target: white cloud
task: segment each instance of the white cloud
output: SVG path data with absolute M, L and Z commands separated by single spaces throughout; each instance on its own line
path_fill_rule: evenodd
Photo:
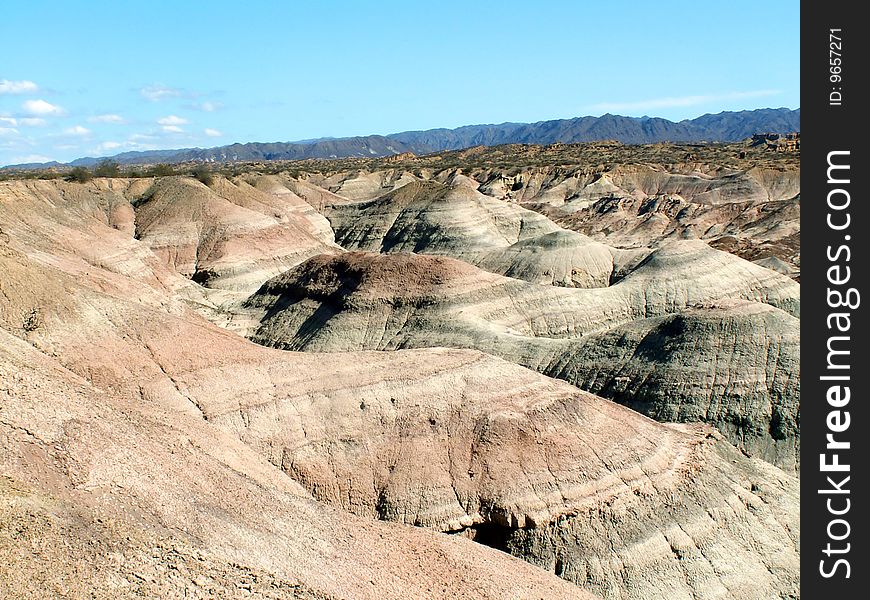
M 216 102 L 208 101 L 203 102 L 186 105 L 190 109 L 206 112 L 214 112 L 223 108 L 223 104 Z
M 0 118 L 0 122 L 13 127 L 20 126 L 27 126 L 31 127 L 36 126 L 43 126 L 47 124 L 46 120 L 41 118 L 31 117 L 18 118 L 3 116 Z
M 82 136 L 90 134 L 90 130 L 86 128 L 79 125 L 65 129 L 63 131 L 64 134 L 71 135 Z
M 104 114 L 93 116 L 88 118 L 88 121 L 94 123 L 107 123 L 122 124 L 126 122 L 122 116 L 115 114 Z
M 739 91 L 716 94 L 695 95 L 676 97 L 668 97 L 628 102 L 607 102 L 590 105 L 589 110 L 612 111 L 644 111 L 654 109 L 661 109 L 685 107 L 714 102 L 771 96 L 780 94 L 780 90 L 754 90 L 752 91 Z
M 220 131 L 212 128 L 205 128 L 204 131 L 205 135 L 209 137 L 220 137 L 224 134 Z
M 41 127 L 44 125 L 48 125 L 48 121 L 41 119 L 38 117 L 12 117 L 2 116 L 0 119 L 0 123 L 14 127 L 21 125 L 25 127 Z
M 33 82 L 28 80 L 12 81 L 4 79 L 0 81 L 0 94 L 13 94 L 32 93 L 38 91 L 38 86 Z
M 11 158 L 13 164 L 20 164 L 37 163 L 48 162 L 52 161 L 52 158 L 47 156 L 36 154 L 29 154 L 31 155 L 19 156 Z
M 188 120 L 174 115 L 171 115 L 158 119 L 157 123 L 161 125 L 162 131 L 168 133 L 183 133 L 184 131 L 180 126 L 188 123 Z
M 180 97 L 186 94 L 181 89 L 173 88 L 160 84 L 155 84 L 153 85 L 144 87 L 139 90 L 141 95 L 150 101 L 155 102 L 171 98 Z
M 168 126 L 173 126 L 184 125 L 188 123 L 188 120 L 174 115 L 171 115 L 158 119 L 157 123 L 161 125 Z
M 159 146 L 148 142 L 160 140 L 158 136 L 147 134 L 133 134 L 123 141 L 108 140 L 100 143 L 83 152 L 85 152 L 96 155 L 116 154 L 122 151 L 137 151 L 157 149 Z
M 156 149 L 157 145 L 153 142 L 159 141 L 159 137 L 151 134 L 137 134 L 129 135 L 128 139 L 121 143 L 116 147 L 105 148 L 108 150 L 113 150 L 118 148 L 122 148 L 126 150 L 147 150 Z M 105 142 L 113 145 L 117 142 Z
M 113 150 L 121 147 L 125 144 L 119 142 L 111 141 L 105 141 L 98 145 L 97 148 L 98 151 Z
M 25 101 L 22 105 L 23 109 L 28 113 L 34 115 L 41 115 L 46 116 L 50 115 L 59 116 L 65 114 L 64 109 L 59 106 L 50 103 L 41 99 Z
M 8 137 L 18 135 L 19 131 L 17 129 L 9 127 L 0 127 L 0 137 Z

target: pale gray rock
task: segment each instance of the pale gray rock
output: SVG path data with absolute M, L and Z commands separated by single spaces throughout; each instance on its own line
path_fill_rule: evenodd
M 332 233 L 322 217 L 312 210 L 311 206 L 290 191 L 273 186 L 262 192 L 243 181 L 232 182 L 218 176 L 210 188 L 190 178 L 172 177 L 156 181 L 137 198 L 132 199 L 135 215 L 135 235 L 176 272 L 208 287 L 246 295 L 255 290 L 264 280 L 289 268 L 316 254 L 342 251 L 332 242 Z
M 465 183 L 441 184 L 434 182 L 414 182 L 372 201 L 330 204 L 323 208 L 335 231 L 337 243 L 347 250 L 365 250 L 375 252 L 411 252 L 455 257 L 492 272 L 537 283 L 570 287 L 606 287 L 622 253 L 580 234 L 563 229 L 541 215 L 518 206 L 489 198 Z
M 765 304 L 736 301 L 723 301 L 674 314 L 635 321 L 584 338 L 553 363 L 539 368 L 541 372 L 568 381 L 581 388 L 616 401 L 662 422 L 705 422 L 716 426 L 729 440 L 746 453 L 762 458 L 789 471 L 799 471 L 800 447 L 800 357 L 799 320 Z

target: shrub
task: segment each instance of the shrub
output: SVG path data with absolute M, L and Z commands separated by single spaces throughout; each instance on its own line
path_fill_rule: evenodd
M 162 177 L 175 175 L 176 173 L 174 169 L 171 165 L 162 163 L 152 166 L 148 171 L 149 175 L 157 177 Z
M 207 186 L 211 186 L 214 181 L 214 176 L 209 167 L 203 164 L 204 165 L 198 165 L 193 171 L 193 177 L 199 181 Z
M 41 327 L 43 322 L 42 316 L 40 310 L 37 308 L 33 308 L 23 316 L 22 328 L 27 332 L 31 332 L 35 331 Z
M 85 183 L 91 180 L 93 177 L 92 173 L 86 168 L 82 166 L 78 166 L 73 168 L 68 175 L 67 178 L 68 181 L 79 183 Z
M 116 162 L 109 159 L 104 159 L 97 164 L 94 169 L 94 175 L 98 177 L 110 177 L 108 178 L 119 177 L 121 174 L 120 165 Z

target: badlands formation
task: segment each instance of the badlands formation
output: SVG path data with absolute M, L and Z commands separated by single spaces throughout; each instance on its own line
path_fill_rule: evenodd
M 551 165 L 544 159 L 560 149 L 523 148 L 346 164 L 295 163 L 269 173 L 253 165 L 205 185 L 189 177 L 99 179 L 83 184 L 49 180 L 0 181 L 0 557 L 0 595 L 11 597 L 119 597 L 763 599 L 799 597 L 799 247 L 794 242 L 800 183 L 788 160 L 761 156 L 737 162 L 635 164 L 623 157 L 608 169 L 644 172 L 630 183 L 587 164 Z M 499 156 L 537 155 L 523 170 L 498 164 Z M 659 208 L 678 196 L 693 208 L 672 213 Z M 560 150 L 605 156 L 606 144 Z

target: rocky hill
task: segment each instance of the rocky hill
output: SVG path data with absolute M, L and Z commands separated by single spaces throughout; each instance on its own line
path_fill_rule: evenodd
M 685 242 L 660 249 L 613 286 L 582 291 L 527 283 L 483 272 L 458 261 L 398 253 L 386 255 L 352 253 L 333 257 L 317 257 L 267 283 L 246 303 L 263 315 L 251 338 L 258 343 L 286 349 L 326 352 L 434 347 L 475 348 L 594 391 L 663 421 L 714 423 L 736 446 L 790 470 L 797 468 L 799 443 L 799 321 L 793 316 L 766 303 L 797 312 L 798 286 L 785 277 L 701 245 Z M 400 289 L 391 284 L 401 278 Z
M 632 146 L 610 142 L 569 145 L 480 147 L 419 157 L 311 162 L 300 174 L 305 181 L 288 183 L 338 220 L 356 210 L 372 211 L 378 198 L 414 181 L 434 182 L 454 188 L 467 188 L 479 192 L 475 201 L 486 204 L 488 198 L 542 213 L 560 226 L 627 251 L 668 240 L 704 239 L 713 246 L 757 262 L 799 280 L 800 269 L 800 154 L 773 152 L 744 143 L 715 145 L 659 144 Z M 348 200 L 372 202 L 341 208 Z

